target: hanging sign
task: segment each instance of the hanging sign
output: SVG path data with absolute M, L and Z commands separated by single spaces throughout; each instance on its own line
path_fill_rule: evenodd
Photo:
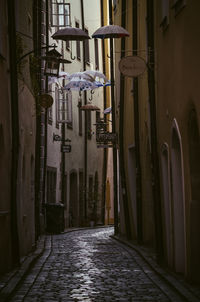
M 96 136 L 96 141 L 101 143 L 105 143 L 109 142 L 116 143 L 117 141 L 117 135 L 116 133 L 106 132 L 104 133 L 97 133 Z
M 125 76 L 132 77 L 137 77 L 142 74 L 143 74 L 146 69 L 146 64 L 145 60 L 138 56 L 128 56 L 122 58 L 119 63 L 119 69 L 121 73 Z

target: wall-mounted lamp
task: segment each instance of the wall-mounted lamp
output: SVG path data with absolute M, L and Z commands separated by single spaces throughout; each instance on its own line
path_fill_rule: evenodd
M 61 59 L 62 55 L 54 48 L 54 49 L 47 52 L 46 55 L 47 56 L 40 57 L 46 61 L 45 64 L 44 75 L 50 76 L 53 77 L 58 77 L 59 75 L 59 71 L 60 63 L 70 63 L 72 62 L 64 59 Z

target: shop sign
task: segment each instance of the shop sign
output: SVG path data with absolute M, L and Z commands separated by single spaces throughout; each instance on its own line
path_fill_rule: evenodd
M 130 77 L 137 77 L 142 74 L 143 74 L 146 69 L 146 63 L 144 59 L 138 56 L 128 56 L 122 58 L 119 63 L 119 69 L 121 73 L 125 76 Z

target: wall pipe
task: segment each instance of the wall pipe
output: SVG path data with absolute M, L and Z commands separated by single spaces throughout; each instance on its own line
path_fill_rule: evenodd
M 12 139 L 12 157 L 11 172 L 10 170 L 11 176 L 11 202 L 10 200 L 11 211 L 10 220 L 11 224 L 12 256 L 12 262 L 13 266 L 19 264 L 20 261 L 19 246 L 18 221 L 17 216 L 18 210 L 17 206 L 18 202 L 17 197 L 17 177 L 18 171 L 19 149 L 19 125 L 18 102 L 18 82 L 17 78 L 16 49 L 16 39 L 15 16 L 15 3 L 10 1 L 7 2 L 8 14 L 8 21 L 9 43 L 9 57 L 10 79 L 11 106 L 11 117 Z
M 123 204 L 124 214 L 126 233 L 127 239 L 131 239 L 131 235 L 130 218 L 128 204 L 128 198 L 126 182 L 125 168 L 124 157 L 124 116 L 125 86 L 125 80 L 124 76 L 120 73 L 120 107 L 119 128 L 119 153 L 120 175 L 121 180 L 122 196 L 122 200 Z M 127 28 L 126 27 L 126 1 L 122 1 L 121 27 Z M 121 50 L 125 49 L 125 38 L 121 38 Z M 121 51 L 121 59 L 125 56 L 125 52 Z
M 35 155 L 35 239 L 37 240 L 39 237 L 41 232 L 40 221 L 40 203 L 41 199 L 40 190 L 41 180 L 40 167 L 41 161 L 40 163 L 41 157 L 41 115 L 37 113 L 36 118 L 36 134 Z M 34 24 L 33 31 L 34 47 L 35 51 L 34 55 L 37 57 L 41 56 L 41 2 L 42 1 L 38 0 L 33 2 L 33 8 Z M 39 70 L 37 76 L 37 80 L 40 86 L 39 85 L 40 94 L 41 92 L 41 63 L 38 68 Z M 36 112 L 39 111 L 38 105 L 36 101 Z
M 106 197 L 106 187 L 107 169 L 107 151 L 108 150 L 104 149 L 103 158 L 103 191 L 102 212 L 102 221 L 104 225 L 105 223 L 105 215 Z M 102 49 L 103 67 L 103 74 L 107 73 L 106 72 L 105 55 L 105 42 L 103 38 L 101 41 L 102 45 Z M 104 26 L 104 19 L 103 4 L 103 0 L 101 0 L 101 4 L 100 2 L 101 8 L 101 26 Z M 104 100 L 104 110 L 106 109 L 107 105 L 107 98 L 106 93 L 106 89 L 105 86 L 103 90 Z M 104 115 L 104 122 L 108 121 L 107 120 L 106 115 Z
M 87 133 L 88 129 L 87 118 L 87 111 L 85 111 L 84 131 L 85 132 L 84 141 L 84 199 L 83 197 L 84 203 L 85 220 L 87 220 L 87 157 L 88 143 L 87 141 L 88 137 Z M 82 30 L 86 31 L 85 30 L 84 11 L 84 9 L 83 0 L 79 0 L 81 1 L 81 10 L 82 26 Z M 85 41 L 83 41 L 83 70 L 86 70 L 86 62 L 85 57 L 86 59 L 85 48 Z M 84 102 L 85 106 L 87 104 L 86 91 L 84 91 Z
M 140 115 L 139 106 L 138 83 L 138 78 L 134 78 L 133 81 L 133 90 L 134 112 L 134 123 L 135 145 L 135 151 L 136 173 L 136 193 L 137 215 L 137 240 L 140 245 L 143 241 L 143 234 L 142 211 L 142 179 L 141 181 L 142 175 L 141 168 L 140 145 Z M 138 35 L 137 33 L 138 29 L 137 25 L 138 19 L 138 14 L 137 10 L 138 0 L 133 0 L 132 3 L 133 4 L 132 11 L 132 31 L 133 35 L 132 42 L 133 55 L 137 55 L 138 41 Z
M 113 147 L 113 173 L 114 199 L 114 229 L 115 235 L 119 233 L 118 224 L 118 193 L 117 186 L 118 188 L 117 179 L 117 152 L 116 145 L 114 142 Z M 112 115 L 112 132 L 116 134 L 116 130 L 115 111 L 115 101 L 114 96 L 115 98 L 114 91 L 114 66 L 113 47 L 113 38 L 110 38 L 110 65 L 111 85 L 111 95 Z M 113 24 L 112 9 L 112 0 L 109 0 L 109 24 L 111 25 Z
M 156 245 L 157 259 L 158 263 L 163 263 L 163 233 L 162 220 L 161 201 L 160 184 L 159 163 L 159 159 L 157 147 L 158 145 L 157 134 L 156 111 L 156 106 L 155 83 L 155 77 L 154 68 L 155 64 L 154 49 L 154 0 L 146 0 L 147 12 L 147 31 L 148 57 L 148 78 L 149 98 L 151 122 L 151 144 L 152 154 L 151 152 L 152 160 L 152 185 L 154 201 L 154 207 L 155 227 Z

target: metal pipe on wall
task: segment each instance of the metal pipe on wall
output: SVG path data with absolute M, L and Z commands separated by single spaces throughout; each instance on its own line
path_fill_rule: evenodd
M 15 13 L 15 3 L 8 1 L 7 3 L 8 15 L 8 19 L 9 57 L 10 81 L 11 105 L 11 117 L 12 139 L 12 161 L 10 175 L 11 173 L 11 193 L 10 197 L 11 213 L 10 222 L 11 220 L 11 229 L 12 251 L 12 264 L 15 265 L 19 264 L 20 260 L 19 247 L 19 241 L 17 212 L 17 206 L 18 202 L 17 197 L 17 176 L 18 172 L 19 150 L 19 125 L 18 102 L 18 81 L 17 76 L 16 41 Z
M 140 245 L 143 241 L 143 234 L 142 211 L 142 179 L 141 181 L 142 175 L 141 167 L 140 146 L 140 115 L 139 106 L 138 83 L 138 78 L 134 78 L 133 81 L 133 90 L 134 112 L 134 123 L 135 145 L 135 151 L 136 173 L 136 193 L 137 215 L 137 240 Z M 137 35 L 138 27 L 137 25 L 138 21 L 138 14 L 137 10 L 138 0 L 133 0 L 132 5 L 133 3 L 132 10 L 132 35 L 133 33 L 132 43 L 133 55 L 137 55 L 138 39 L 138 33 Z
M 125 85 L 125 81 L 124 77 L 121 73 L 120 76 L 120 107 L 119 128 L 119 158 L 120 172 L 120 176 L 122 192 L 122 200 L 124 212 L 125 226 L 127 239 L 131 239 L 130 217 L 129 213 L 128 202 L 127 190 L 126 181 L 125 171 L 124 154 L 124 123 L 124 107 Z M 122 1 L 121 26 L 125 28 L 126 26 L 126 1 Z M 125 38 L 121 38 L 121 60 L 125 55 Z
M 118 188 L 117 179 L 117 152 L 116 145 L 114 142 L 113 147 L 113 173 L 114 199 L 114 230 L 115 234 L 118 234 L 119 230 L 118 229 L 118 193 L 117 186 Z M 114 69 L 113 42 L 113 38 L 110 38 L 110 66 L 111 86 L 111 95 L 112 115 L 112 132 L 116 134 L 116 130 L 115 111 L 115 103 L 114 84 Z M 109 24 L 111 25 L 113 24 L 112 9 L 112 0 L 109 0 Z
M 85 111 L 84 131 L 84 170 L 84 200 L 85 220 L 87 220 L 87 155 L 88 145 L 87 138 L 88 140 L 87 129 L 88 128 L 87 121 L 87 111 Z M 82 25 L 82 29 L 85 31 L 84 11 L 84 7 L 83 0 L 79 0 L 81 1 L 81 11 Z M 85 57 L 86 59 L 85 50 L 85 41 L 83 41 L 83 70 L 86 70 L 86 64 Z M 85 106 L 87 104 L 86 91 L 84 91 L 84 102 Z
M 156 105 L 155 82 L 155 73 L 154 68 L 155 64 L 154 49 L 154 0 L 146 0 L 147 12 L 147 32 L 148 56 L 148 77 L 149 99 L 150 108 L 151 124 L 151 144 L 152 154 L 151 152 L 152 158 L 152 182 L 154 201 L 154 206 L 155 228 L 156 242 L 157 260 L 160 264 L 163 260 L 163 238 L 162 221 L 161 202 L 160 185 L 159 162 L 158 152 L 157 148 L 158 144 L 157 139 L 157 134 L 156 111 Z

